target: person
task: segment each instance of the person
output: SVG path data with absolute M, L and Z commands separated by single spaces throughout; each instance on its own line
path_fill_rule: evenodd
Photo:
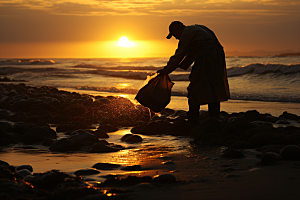
M 185 26 L 181 21 L 173 21 L 169 26 L 169 33 L 166 39 L 170 39 L 173 36 L 179 40 L 178 47 L 173 56 L 171 56 L 167 64 L 164 68 L 157 71 L 158 75 L 165 75 L 171 73 L 177 68 L 187 69 L 193 64 L 191 72 L 189 76 L 190 83 L 187 88 L 188 92 L 188 98 L 189 110 L 187 113 L 188 121 L 193 124 L 198 124 L 200 105 L 208 104 L 208 112 L 210 117 L 219 117 L 220 111 L 220 102 L 228 100 L 230 97 L 229 87 L 227 77 L 225 55 L 223 48 L 213 31 L 203 25 L 195 25 Z

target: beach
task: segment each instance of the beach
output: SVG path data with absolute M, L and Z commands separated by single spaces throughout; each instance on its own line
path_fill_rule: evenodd
M 255 107 L 255 103 L 248 102 L 227 102 L 224 108 L 232 112 L 222 110 L 220 119 L 208 118 L 203 110 L 200 116 L 199 125 L 195 127 L 186 123 L 186 111 L 180 109 L 176 110 L 168 108 L 157 114 L 151 114 L 148 109 L 134 103 L 125 97 L 82 94 L 45 86 L 39 87 L 28 86 L 23 83 L 6 83 L 1 85 L 1 98 L 0 103 L 1 115 L 1 179 L 4 186 L 1 190 L 1 199 L 16 199 L 21 196 L 28 199 L 105 199 L 109 198 L 122 199 L 170 199 L 221 199 L 275 199 L 280 198 L 297 199 L 300 174 L 299 131 L 299 115 L 275 109 L 277 114 L 270 114 L 256 111 L 247 106 Z M 256 102 L 259 109 L 272 110 L 272 105 L 266 107 L 264 102 Z M 282 106 L 289 105 L 291 109 L 296 110 L 292 103 L 273 103 Z

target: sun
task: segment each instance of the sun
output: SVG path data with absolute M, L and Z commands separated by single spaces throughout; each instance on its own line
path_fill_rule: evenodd
M 119 46 L 126 47 L 130 47 L 134 46 L 134 43 L 129 40 L 126 36 L 123 36 L 119 39 L 118 44 Z

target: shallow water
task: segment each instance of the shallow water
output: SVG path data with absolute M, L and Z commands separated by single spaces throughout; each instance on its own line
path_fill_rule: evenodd
M 121 165 L 121 167 L 113 170 L 99 170 L 102 172 L 96 175 L 84 177 L 90 182 L 101 182 L 105 180 L 107 175 L 125 175 L 129 173 L 135 173 L 141 175 L 154 175 L 158 172 L 166 169 L 170 170 L 169 166 L 163 165 L 163 162 L 169 161 L 174 153 L 188 156 L 190 143 L 191 139 L 186 137 L 177 137 L 168 135 L 156 136 L 141 136 L 144 140 L 140 143 L 134 144 L 130 144 L 123 142 L 120 140 L 123 135 L 130 133 L 130 128 L 125 128 L 107 135 L 111 136 L 106 141 L 124 146 L 126 149 L 117 152 L 105 153 L 53 153 L 49 151 L 47 147 L 40 145 L 17 145 L 6 149 L 2 152 L 0 152 L 0 159 L 7 162 L 11 165 L 15 166 L 24 165 L 32 165 L 33 169 L 33 173 L 38 173 L 48 171 L 54 169 L 73 174 L 76 170 L 90 168 L 97 163 L 108 163 Z M 142 171 L 127 171 L 121 170 L 122 167 L 127 166 L 132 166 L 135 165 L 141 165 L 144 170 Z M 59 137 L 65 137 L 61 133 Z

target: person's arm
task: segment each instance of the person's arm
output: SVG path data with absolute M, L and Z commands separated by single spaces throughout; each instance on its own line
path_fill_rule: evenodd
M 170 57 L 170 58 L 166 66 L 162 69 L 157 71 L 157 73 L 164 75 L 168 74 L 174 71 L 179 65 L 186 56 L 188 51 L 188 47 L 192 39 L 196 33 L 195 30 L 188 27 L 186 27 L 183 31 L 181 36 L 180 41 L 178 44 L 178 47 L 174 55 Z
M 196 53 L 189 53 L 189 55 L 188 53 L 179 65 L 179 68 L 186 70 L 187 70 L 194 61 L 195 59 Z

